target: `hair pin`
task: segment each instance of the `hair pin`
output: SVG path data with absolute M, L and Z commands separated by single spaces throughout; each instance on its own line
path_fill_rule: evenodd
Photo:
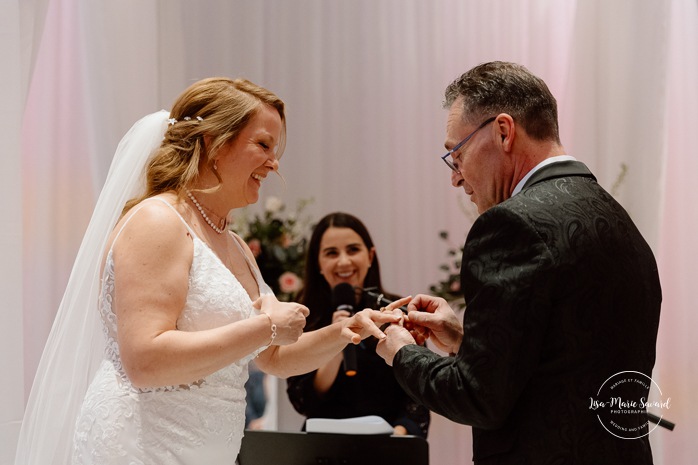
M 173 125 L 178 122 L 175 118 L 170 118 L 167 120 L 169 125 Z M 191 121 L 192 119 L 191 117 L 187 116 L 183 118 L 183 121 Z M 197 115 L 196 120 L 199 122 L 203 122 L 204 120 L 202 117 L 198 116 Z

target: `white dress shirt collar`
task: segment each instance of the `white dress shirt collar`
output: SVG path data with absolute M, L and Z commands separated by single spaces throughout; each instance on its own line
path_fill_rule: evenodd
M 560 155 L 558 156 L 551 157 L 542 161 L 529 171 L 517 184 L 511 196 L 513 196 L 520 192 L 528 179 L 537 171 L 547 165 L 558 162 L 567 161 L 573 161 L 577 160 L 573 157 L 568 155 Z

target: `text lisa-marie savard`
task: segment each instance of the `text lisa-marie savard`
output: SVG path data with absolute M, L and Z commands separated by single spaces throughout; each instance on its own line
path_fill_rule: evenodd
M 609 401 L 601 401 L 590 397 L 590 404 L 589 409 L 594 410 L 607 407 L 611 408 L 626 409 L 644 409 L 650 407 L 664 409 L 669 409 L 670 407 L 671 398 L 668 398 L 664 401 L 659 402 L 655 401 L 651 402 L 641 397 L 639 401 L 628 400 L 624 400 L 620 397 L 611 397 Z

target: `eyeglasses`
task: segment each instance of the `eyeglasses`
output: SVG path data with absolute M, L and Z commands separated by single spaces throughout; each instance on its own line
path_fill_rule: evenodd
M 491 117 L 485 121 L 459 143 L 450 150 L 444 155 L 441 158 L 446 164 L 450 169 L 457 173 L 460 173 L 460 171 L 452 161 L 447 158 L 452 157 L 454 153 L 458 151 L 461 147 L 471 139 L 477 132 L 488 124 L 494 121 L 497 117 Z

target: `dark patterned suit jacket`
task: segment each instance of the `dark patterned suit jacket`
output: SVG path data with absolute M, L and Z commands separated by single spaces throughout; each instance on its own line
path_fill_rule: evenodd
M 583 163 L 568 161 L 551 164 L 534 173 L 520 193 L 483 213 L 472 226 L 464 247 L 461 282 L 467 306 L 464 318 L 464 339 L 456 357 L 441 357 L 420 346 L 404 346 L 394 358 L 394 372 L 403 389 L 430 409 L 456 422 L 472 425 L 475 464 L 652 464 L 649 439 L 619 439 L 604 429 L 589 403 L 606 379 L 621 371 L 637 371 L 651 377 L 659 319 L 661 294 L 657 268 L 653 253 L 623 208 L 600 186 Z M 637 414 L 638 425 L 646 421 L 644 414 Z M 647 396 L 647 390 L 641 387 L 635 394 Z

